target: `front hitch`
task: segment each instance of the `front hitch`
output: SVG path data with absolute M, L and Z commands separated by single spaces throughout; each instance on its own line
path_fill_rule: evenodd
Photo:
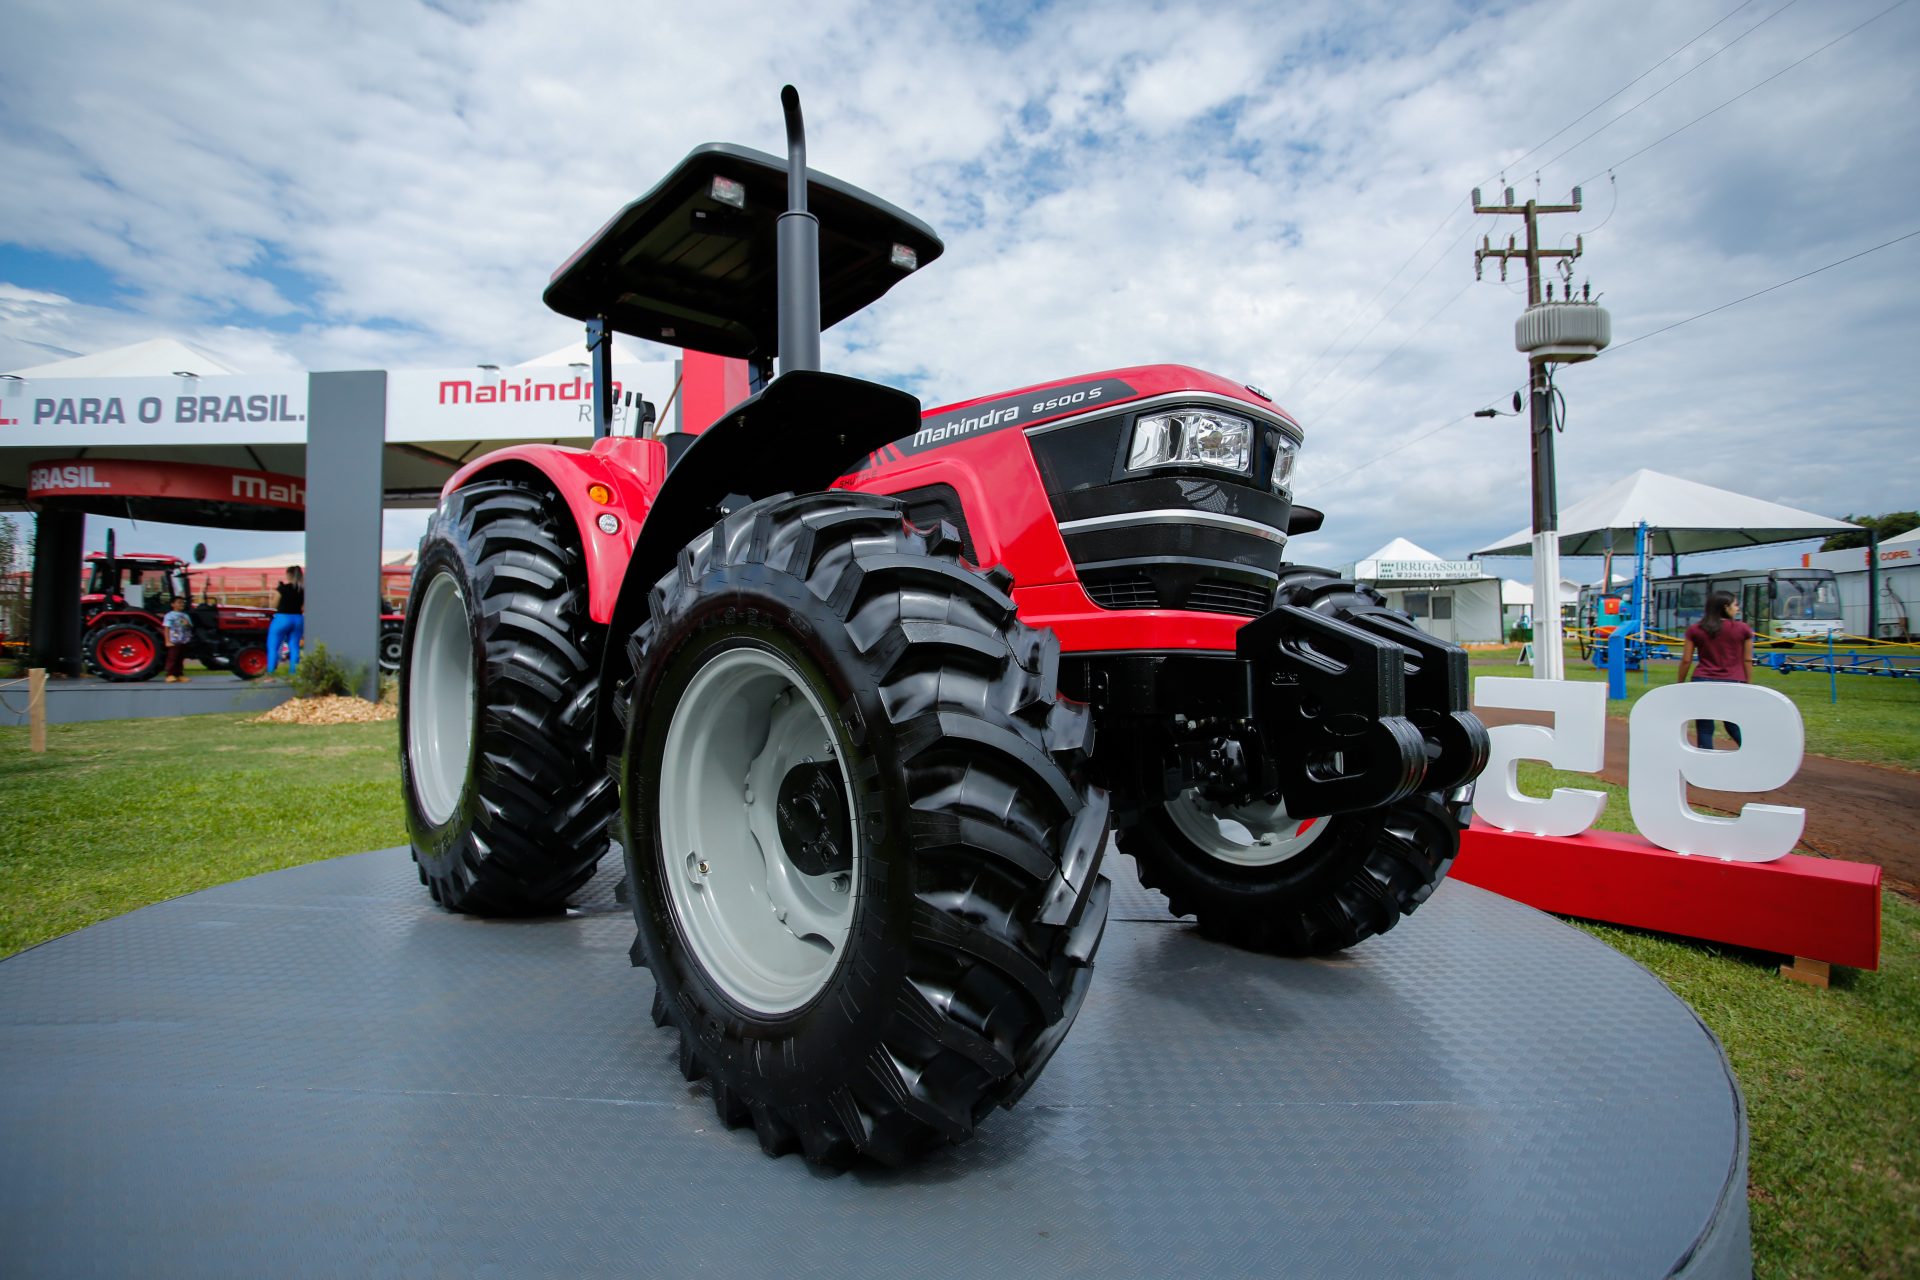
M 1427 763 L 1422 789 L 1446 791 L 1477 777 L 1489 763 L 1490 741 L 1485 725 L 1467 709 L 1470 705 L 1468 656 L 1460 646 L 1437 639 L 1405 617 L 1386 611 L 1354 610 L 1349 617 L 1349 622 L 1401 647 L 1406 653 L 1404 672 L 1409 717 L 1424 735 Z
M 1389 805 L 1418 789 L 1428 769 L 1426 737 L 1407 715 L 1406 673 L 1408 652 L 1399 642 L 1304 607 L 1281 605 L 1239 630 L 1236 653 L 1254 669 L 1253 703 L 1261 740 L 1289 815 L 1300 818 Z

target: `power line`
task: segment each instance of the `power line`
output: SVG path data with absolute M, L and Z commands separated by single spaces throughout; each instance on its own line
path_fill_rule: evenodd
M 1286 385 L 1279 398 L 1283 401 L 1288 401 L 1292 387 L 1319 365 L 1326 355 L 1352 327 L 1355 321 L 1373 307 L 1414 260 L 1425 249 L 1466 202 L 1464 198 L 1453 206 L 1367 302 L 1352 312 L 1343 326 L 1312 361 Z
M 1761 296 L 1822 273 L 1920 235 L 1920 228 L 1869 248 L 1660 328 L 1611 346 L 1608 355 L 1615 355 L 1625 348 Z M 1438 425 L 1406 440 L 1327 480 L 1313 482 L 1316 489 L 1328 487 L 1382 460 L 1406 449 L 1472 417 L 1474 413 L 1468 412 Z
M 1678 76 L 1567 148 L 1538 168 L 1549 168 L 1567 155 L 1665 92 L 1700 69 L 1799 1 L 1787 0 L 1780 7 Z
M 1919 228 L 1869 248 L 1707 310 L 1612 346 L 1609 355 L 1616 354 L 1625 348 L 1761 296 L 1822 273 L 1920 235 Z
M 1401 342 L 1378 361 L 1373 367 L 1353 381 L 1341 395 L 1323 409 L 1318 410 L 1310 416 L 1320 420 L 1328 418 L 1358 387 L 1362 385 L 1390 361 L 1430 324 L 1459 300 L 1477 282 L 1469 280 L 1458 291 L 1403 338 Z
M 1292 389 L 1319 367 L 1333 347 L 1349 332 L 1360 317 L 1372 309 L 1419 255 L 1444 228 L 1467 202 L 1463 199 L 1452 207 L 1366 303 L 1349 314 L 1341 328 L 1319 353 L 1282 390 L 1279 399 L 1290 404 Z M 1754 0 L 1743 0 L 1719 19 L 1577 117 L 1573 118 L 1545 139 L 1483 181 L 1482 185 L 1515 166 L 1676 57 L 1751 4 Z M 1375 322 L 1373 326 L 1341 358 L 1341 363 L 1413 292 L 1411 285 Z M 1330 376 L 1330 371 L 1301 394 L 1309 394 Z M 1435 263 L 1449 256 L 1454 246 L 1450 244 Z
M 1474 230 L 1476 224 L 1470 222 L 1435 260 L 1407 288 L 1391 307 L 1382 313 L 1354 343 L 1315 382 L 1300 393 L 1302 401 L 1309 396 L 1330 378 L 1392 313 L 1416 290 L 1441 262 L 1446 260 L 1456 246 Z
M 1635 85 L 1750 5 L 1754 0 L 1741 0 L 1741 2 L 1715 22 L 1625 84 L 1598 101 L 1584 113 L 1570 121 L 1507 165 L 1506 171 L 1515 172 L 1523 161 Z
M 1384 459 L 1400 452 L 1448 428 L 1472 417 L 1474 412 L 1469 411 L 1406 440 L 1391 448 L 1376 454 L 1360 464 L 1325 481 L 1314 481 L 1315 490 L 1328 487 Z
M 1609 171 L 1619 167 L 1667 141 L 1789 71 L 1907 3 L 1907 0 L 1895 0 L 1895 2 L 1852 28 L 1711 109 L 1609 166 L 1598 174 L 1584 180 L 1582 185 Z

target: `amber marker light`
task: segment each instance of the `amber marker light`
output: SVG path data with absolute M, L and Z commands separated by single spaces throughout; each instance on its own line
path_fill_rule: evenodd
M 603 506 L 612 503 L 613 495 L 611 489 L 604 484 L 595 483 L 588 486 L 587 493 L 592 501 Z

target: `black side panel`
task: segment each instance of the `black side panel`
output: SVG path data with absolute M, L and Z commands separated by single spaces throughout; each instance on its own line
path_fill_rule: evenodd
M 618 728 L 608 710 L 614 691 L 631 673 L 624 640 L 645 620 L 649 590 L 673 565 L 681 548 L 720 519 L 722 501 L 737 495 L 752 501 L 778 493 L 821 491 L 882 445 L 912 433 L 920 419 L 921 403 L 911 395 L 877 383 L 816 371 L 785 372 L 703 432 L 672 468 L 642 528 L 610 623 L 612 637 L 604 656 L 595 743 L 607 750 Z
M 979 560 L 958 492 L 950 485 L 934 484 L 889 494 L 903 504 L 908 522 L 920 528 L 929 528 L 943 519 L 953 525 L 961 540 L 963 556 L 977 566 Z

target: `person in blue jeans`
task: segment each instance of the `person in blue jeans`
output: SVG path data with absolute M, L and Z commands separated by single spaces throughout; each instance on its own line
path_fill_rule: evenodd
M 278 600 L 274 617 L 269 627 L 267 640 L 268 660 L 267 673 L 270 677 L 276 669 L 282 645 L 286 646 L 288 653 L 288 671 L 290 676 L 297 671 L 304 628 L 304 601 L 303 570 L 297 566 L 289 566 L 282 581 L 278 586 Z
M 1734 596 L 1726 592 L 1715 592 L 1709 597 L 1701 621 L 1688 627 L 1685 635 L 1677 683 L 1686 683 L 1698 657 L 1698 671 L 1692 678 L 1705 682 L 1749 683 L 1752 665 L 1754 630 L 1739 619 L 1740 607 Z M 1695 720 L 1696 744 L 1703 750 L 1714 750 L 1714 721 Z M 1725 728 L 1737 747 L 1742 743 L 1741 732 L 1736 724 L 1727 721 Z

